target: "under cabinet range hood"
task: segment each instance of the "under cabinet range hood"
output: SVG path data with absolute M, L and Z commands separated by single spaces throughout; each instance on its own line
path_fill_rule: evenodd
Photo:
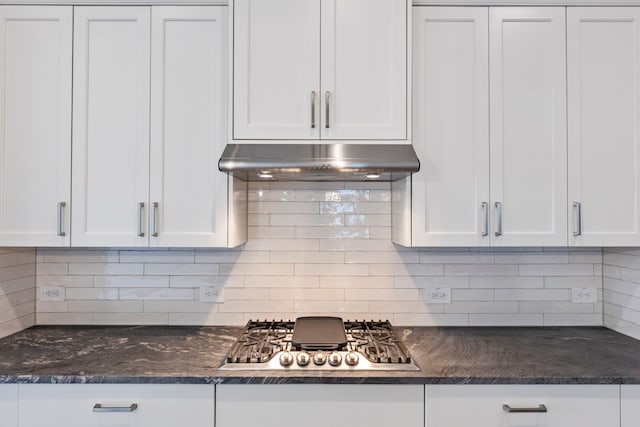
M 272 144 L 227 144 L 218 165 L 220 171 L 230 173 L 235 177 L 247 181 L 380 181 L 387 182 L 401 179 L 419 170 L 421 165 L 411 144 Z

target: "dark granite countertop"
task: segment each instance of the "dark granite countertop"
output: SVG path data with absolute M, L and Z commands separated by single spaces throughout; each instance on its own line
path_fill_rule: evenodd
M 0 340 L 0 383 L 193 383 L 197 384 L 246 383 L 396 383 L 419 384 L 640 384 L 640 341 L 601 327 L 447 327 L 443 328 L 413 327 L 396 328 L 421 370 L 417 372 L 386 372 L 368 371 L 346 372 L 221 371 L 217 369 L 241 328 L 232 327 L 134 326 L 37 326 Z

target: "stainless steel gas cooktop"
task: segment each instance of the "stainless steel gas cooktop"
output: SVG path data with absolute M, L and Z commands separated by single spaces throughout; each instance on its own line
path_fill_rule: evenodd
M 220 369 L 225 370 L 291 370 L 295 371 L 314 370 L 330 371 L 335 370 L 347 371 L 352 370 L 413 371 L 420 370 L 412 360 L 407 349 L 397 336 L 389 321 L 345 321 L 336 317 L 302 317 L 292 321 L 249 321 L 235 343 L 228 352 L 225 362 Z

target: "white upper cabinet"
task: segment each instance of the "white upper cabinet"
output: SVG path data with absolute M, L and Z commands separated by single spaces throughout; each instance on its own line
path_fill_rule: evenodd
M 490 9 L 490 117 L 491 207 L 493 211 L 492 246 L 565 246 L 567 242 L 567 213 L 566 209 L 567 185 L 566 88 L 565 7 L 506 7 Z
M 330 139 L 335 140 L 407 140 L 407 0 L 234 0 L 234 14 L 233 139 L 294 140 Z
M 74 12 L 73 173 L 72 245 L 77 246 L 147 246 L 145 213 L 149 207 L 149 115 L 150 7 L 76 7 Z
M 414 10 L 413 37 L 413 76 L 414 146 L 422 163 L 421 171 L 412 177 L 412 246 L 539 246 L 566 245 L 566 117 L 564 7 L 545 8 L 419 7 Z
M 71 176 L 71 120 L 72 8 L 65 6 L 0 6 L 0 171 L 0 246 L 69 246 L 69 216 Z
M 234 139 L 315 139 L 319 138 L 320 66 L 319 48 L 320 44 L 320 0 L 234 0 L 234 89 L 233 93 Z
M 177 7 L 160 6 L 152 8 L 151 97 L 151 139 L 149 232 L 150 246 L 227 246 L 227 175 L 218 170 L 217 164 L 227 140 L 227 8 L 210 6 Z
M 568 83 L 569 139 L 569 206 L 570 212 L 569 243 L 578 246 L 632 246 L 640 244 L 640 67 L 637 59 L 640 54 L 640 8 L 610 7 L 568 8 Z
M 216 168 L 227 140 L 227 8 L 219 6 L 155 7 L 76 7 L 75 17 L 73 181 L 74 200 L 72 241 L 74 246 L 102 246 L 223 247 L 240 244 L 246 239 L 246 231 L 236 225 L 230 226 L 227 219 L 245 224 L 246 204 L 246 184 L 228 181 L 228 177 Z
M 489 203 L 489 133 L 487 8 L 415 7 L 413 14 L 413 144 L 421 164 L 421 170 L 412 177 L 413 204 L 412 211 L 413 246 L 473 246 L 488 245 L 490 240 L 483 236 L 484 225 L 482 205 Z
M 401 140 L 407 138 L 407 3 L 403 0 L 321 0 L 321 92 L 321 139 L 364 139 Z

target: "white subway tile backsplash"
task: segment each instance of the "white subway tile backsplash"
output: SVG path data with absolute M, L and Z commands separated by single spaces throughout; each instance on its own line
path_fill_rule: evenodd
M 158 276 L 96 276 L 94 279 L 94 287 L 165 287 L 169 285 L 169 276 L 164 276 L 160 275 Z
M 345 225 L 344 215 L 312 214 L 271 214 L 270 219 L 271 225 L 278 226 L 313 226 L 317 227 L 324 226 L 332 226 L 336 227 Z
M 568 289 L 495 289 L 495 300 L 498 301 L 570 301 L 570 293 Z
M 340 315 L 346 317 L 345 313 L 370 313 L 369 309 L 369 305 L 367 301 L 341 301 L 294 301 L 294 312 L 300 315 L 311 315 L 314 313 L 335 313 Z
M 56 285 L 66 287 L 67 300 L 56 304 L 38 301 L 38 323 L 72 323 L 107 324 L 137 323 L 183 325 L 240 325 L 252 318 L 291 318 L 304 315 L 337 315 L 353 318 L 387 318 L 398 325 L 537 325 L 556 323 L 592 324 L 598 316 L 602 317 L 602 304 L 571 304 L 568 297 L 572 287 L 593 287 L 601 291 L 603 286 L 602 275 L 618 272 L 616 279 L 632 284 L 637 274 L 634 261 L 628 258 L 639 254 L 625 249 L 607 252 L 605 259 L 620 260 L 621 265 L 604 264 L 600 248 L 405 248 L 391 243 L 391 193 L 389 183 L 274 182 L 251 184 L 249 198 L 249 241 L 234 249 L 183 248 L 179 249 L 38 249 L 36 275 L 33 261 L 30 268 L 10 264 L 17 260 L 34 260 L 34 251 L 15 250 L 0 253 L 0 295 L 29 290 L 35 274 L 37 286 Z M 452 300 L 451 304 L 429 304 L 424 300 L 425 288 L 450 288 Z M 224 303 L 198 302 L 200 286 L 223 286 Z M 617 282 L 611 282 L 605 297 L 622 303 L 610 293 L 623 294 Z M 22 293 L 11 297 L 12 301 L 29 296 Z
M 367 251 L 359 251 L 357 252 L 346 252 L 344 256 L 344 262 L 348 263 L 371 264 L 387 263 L 408 264 L 414 264 L 419 262 L 420 260 L 419 254 L 415 252 L 395 252 L 397 251 L 389 252 Z
M 339 288 L 344 289 L 348 288 L 352 289 L 361 288 L 369 289 L 388 288 L 394 288 L 394 278 L 389 276 L 365 276 L 361 277 L 355 276 L 321 276 L 319 279 L 319 286 L 322 288 Z
M 118 263 L 68 263 L 68 273 L 71 275 L 107 275 L 111 276 L 118 275 L 139 275 L 143 274 L 144 264 Z M 54 273 L 49 271 L 48 274 L 65 274 L 63 273 Z M 54 265 L 56 264 L 44 264 L 45 266 Z
M 155 300 L 195 300 L 195 294 L 194 289 L 188 288 L 121 288 L 119 291 L 119 300 L 144 300 L 148 299 Z
M 450 264 L 445 266 L 445 275 L 450 276 L 518 276 L 518 265 L 509 265 L 505 264 L 503 265 L 485 264 Z
M 563 326 L 576 325 L 599 326 L 603 324 L 603 319 L 602 314 L 598 313 L 590 314 L 572 314 L 563 313 L 559 314 L 544 314 L 544 326 Z
M 527 264 L 525 265 L 519 265 L 519 275 L 524 276 L 594 276 L 594 271 L 593 264 Z
M 35 283 L 36 263 L 36 255 L 35 250 L 28 248 L 1 248 L 0 253 L 0 338 L 12 334 L 35 324 L 36 302 L 36 287 Z
M 275 263 L 288 263 L 303 264 L 308 263 L 341 264 L 345 263 L 345 254 L 341 252 L 299 251 L 275 251 L 271 253 L 270 262 Z
M 273 288 L 269 290 L 269 298 L 272 300 L 283 300 L 306 301 L 338 301 L 345 300 L 345 289 L 329 289 L 307 288 Z
M 444 305 L 444 313 L 467 313 L 472 314 L 483 313 L 494 313 L 498 314 L 503 313 L 518 313 L 518 302 L 489 301 L 491 302 L 483 301 L 475 301 L 471 302 L 463 301 L 454 302 Z
M 487 276 L 483 277 L 469 277 L 469 288 L 493 288 L 497 289 L 508 288 L 543 288 L 545 278 L 541 277 L 519 277 Z
M 444 266 L 440 264 L 386 264 L 371 264 L 369 270 L 371 276 L 443 276 Z
M 419 291 L 416 289 L 349 289 L 345 289 L 345 300 L 358 300 L 381 301 L 394 301 L 417 300 L 419 299 Z
M 424 276 L 396 276 L 394 278 L 395 288 L 435 288 L 439 287 L 454 288 L 469 288 L 469 277 L 464 277 Z

